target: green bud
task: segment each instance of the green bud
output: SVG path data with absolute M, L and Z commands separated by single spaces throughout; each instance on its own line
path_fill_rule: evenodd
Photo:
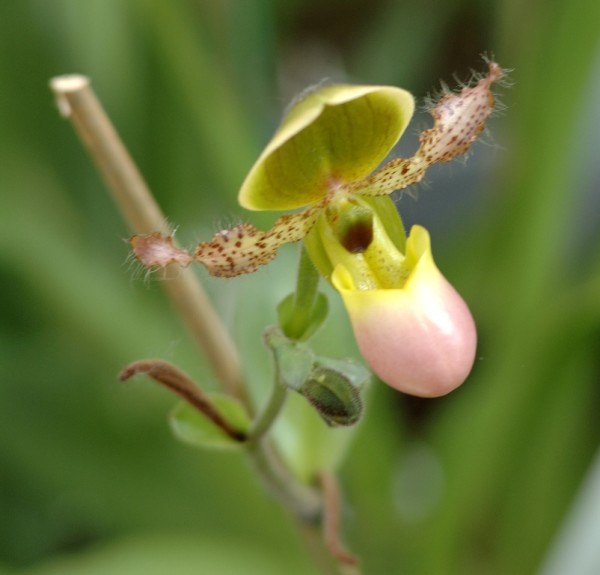
M 358 388 L 341 372 L 329 368 L 321 367 L 315 369 L 299 391 L 330 426 L 349 426 L 358 422 L 362 413 L 363 407 Z

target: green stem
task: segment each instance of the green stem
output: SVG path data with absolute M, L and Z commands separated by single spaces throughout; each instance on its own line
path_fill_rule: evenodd
M 286 336 L 292 339 L 300 339 L 309 326 L 315 304 L 318 291 L 319 274 L 312 262 L 305 248 L 303 246 L 300 258 L 296 290 L 294 297 L 292 312 L 288 320 L 282 328 Z
M 266 435 L 281 411 L 287 397 L 287 388 L 279 382 L 279 376 L 278 374 L 275 382 L 274 382 L 268 402 L 262 411 L 256 418 L 248 434 L 247 444 L 257 443 Z
M 269 442 L 263 439 L 248 448 L 250 460 L 255 470 L 271 493 L 281 502 L 295 524 L 307 552 L 318 571 L 322 575 L 360 575 L 360 571 L 353 565 L 344 564 L 332 553 L 323 536 L 322 527 L 324 508 L 322 493 L 318 490 L 302 483 L 292 474 L 289 469 L 281 460 L 273 447 Z
M 265 437 L 284 405 L 288 390 L 279 380 L 278 373 L 269 398 L 265 407 L 257 417 L 250 431 L 246 442 L 249 458 L 255 470 L 271 494 L 281 502 L 294 521 L 301 535 L 307 550 L 322 575 L 360 575 L 358 571 L 347 571 L 352 565 L 346 564 L 335 551 L 321 532 L 326 510 L 326 504 L 321 490 L 305 484 L 298 480 L 280 456 L 272 442 Z
M 254 468 L 274 497 L 278 498 L 299 524 L 319 526 L 321 521 L 322 509 L 322 499 L 319 491 L 300 482 L 282 460 L 271 443 L 263 439 L 248 446 L 248 452 Z

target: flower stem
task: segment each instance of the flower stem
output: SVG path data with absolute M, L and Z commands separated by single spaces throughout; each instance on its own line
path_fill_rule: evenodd
M 281 384 L 278 376 L 273 384 L 270 396 L 265 407 L 259 415 L 255 419 L 247 437 L 247 443 L 251 444 L 260 441 L 269 431 L 282 409 L 286 399 L 288 390 L 285 386 Z
M 282 328 L 286 336 L 292 339 L 300 339 L 307 329 L 309 325 L 316 301 L 318 292 L 319 274 L 312 262 L 305 248 L 303 246 L 301 253 L 298 270 L 296 290 L 294 296 L 292 312 L 285 324 Z
M 270 443 L 264 439 L 248 447 L 253 456 L 250 458 L 255 470 L 271 493 L 281 502 L 295 524 L 299 535 L 310 559 L 316 568 L 318 573 L 322 575 L 361 575 L 357 566 L 344 563 L 332 552 L 325 539 L 322 532 L 323 515 L 324 511 L 322 494 L 319 490 L 300 483 L 283 463 Z
M 165 218 L 117 133 L 91 88 L 88 78 L 78 75 L 54 77 L 49 83 L 56 96 L 58 108 L 62 115 L 70 119 L 82 141 L 89 151 L 130 228 L 137 234 L 145 234 L 157 231 L 169 235 L 169 231 Z M 251 407 L 243 382 L 238 352 L 193 271 L 188 269 L 172 270 L 168 281 L 161 282 L 161 287 L 165 290 L 206 356 L 224 390 L 241 400 L 251 412 Z
M 270 442 L 264 439 L 248 445 L 248 452 L 251 456 L 250 460 L 258 474 L 263 480 L 272 495 L 281 501 L 297 523 L 320 525 L 322 509 L 322 499 L 319 491 L 298 481 L 284 463 Z

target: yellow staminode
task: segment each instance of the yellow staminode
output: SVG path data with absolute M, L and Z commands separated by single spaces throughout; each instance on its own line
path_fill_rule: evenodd
M 398 274 L 398 278 L 390 284 L 380 285 L 379 276 L 386 277 L 387 273 L 387 261 L 382 259 L 379 270 L 375 263 L 368 268 L 360 267 L 353 261 L 350 253 L 346 259 L 351 265 L 337 264 L 330 280 L 335 288 L 344 295 L 350 305 L 359 310 L 365 298 L 384 298 L 394 291 L 410 292 L 420 288 L 419 284 L 426 283 L 430 275 L 434 275 L 439 273 L 432 256 L 429 232 L 421 226 L 415 225 L 406 241 L 406 250 L 404 255 L 398 254 L 394 259 Z M 375 279 L 369 280 L 360 278 L 360 272 L 364 270 Z M 375 287 L 363 287 L 370 284 Z M 354 259 L 360 260 L 355 254 Z

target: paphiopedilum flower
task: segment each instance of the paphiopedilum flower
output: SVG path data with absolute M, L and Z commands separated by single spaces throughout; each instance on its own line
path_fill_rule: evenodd
M 431 164 L 448 161 L 466 152 L 481 132 L 495 104 L 489 87 L 503 75 L 499 66 L 490 61 L 488 75 L 457 93 L 446 93 L 431 110 L 435 125 L 421 133 L 419 148 L 411 158 L 395 158 L 373 173 L 397 142 L 409 122 L 415 108 L 411 94 L 397 87 L 332 85 L 312 91 L 293 106 L 241 186 L 239 202 L 250 210 L 286 210 L 306 207 L 301 211 L 281 216 L 270 230 L 262 231 L 247 223 L 217 232 L 210 241 L 199 244 L 193 254 L 175 246 L 171 238 L 156 234 L 131 238 L 135 254 L 145 266 L 163 266 L 174 262 L 185 265 L 198 260 L 214 276 L 229 277 L 251 272 L 272 259 L 282 244 L 305 239 L 315 265 L 339 290 L 347 306 L 362 353 L 376 373 L 390 385 L 416 395 L 439 395 L 458 385 L 467 375 L 474 357 L 475 334 L 473 322 L 465 304 L 436 268 L 429 249 L 429 236 L 423 228 L 415 227 L 404 246 L 404 233 L 389 194 L 420 181 Z M 401 374 L 413 370 L 412 380 Z M 394 342 L 387 352 L 383 343 Z M 440 357 L 432 359 L 437 348 Z

